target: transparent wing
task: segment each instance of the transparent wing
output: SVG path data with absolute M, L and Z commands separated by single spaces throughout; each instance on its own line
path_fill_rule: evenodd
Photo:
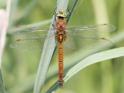
M 81 26 L 83 25 L 79 26 L 74 26 L 67 28 L 68 34 L 70 30 L 71 31 L 73 31 L 69 33 L 73 34 L 86 32 L 94 33 L 94 30 L 96 32 L 100 31 L 98 32 L 110 32 L 115 31 L 116 28 L 112 25 L 110 24 L 100 24 L 96 25 L 85 25 Z
M 109 24 L 101 24 L 97 25 L 93 25 L 79 26 L 75 26 L 67 27 L 66 33 L 67 31 L 68 35 L 72 35 L 74 36 L 78 35 L 76 36 L 80 35 L 84 34 L 84 35 L 92 37 L 90 36 L 92 35 L 86 35 L 89 33 L 90 34 L 95 33 L 99 34 L 97 33 L 107 33 L 115 30 L 115 27 L 113 25 Z M 49 29 L 47 28 L 49 27 L 39 28 L 32 27 L 32 28 L 21 31 L 11 33 L 11 35 L 18 36 L 28 35 L 27 40 L 29 38 L 30 39 L 45 38 L 46 37 L 46 33 L 47 33 Z M 50 37 L 54 35 L 54 32 L 53 34 L 52 32 Z M 23 39 L 22 37 L 21 39 L 17 39 L 19 40 Z
M 95 47 L 96 43 L 103 42 L 103 43 L 106 42 L 111 43 L 114 47 L 114 44 L 109 37 L 109 34 L 114 31 L 115 31 L 115 27 L 113 25 L 107 24 L 99 24 L 99 25 L 79 26 L 74 26 L 67 28 L 67 37 L 65 42 L 64 43 L 65 45 L 64 46 L 69 48 L 65 48 L 66 52 L 68 51 L 72 51 L 72 50 L 76 51 L 81 48 L 85 49 L 86 48 L 90 46 L 91 46 L 91 48 Z
M 113 25 L 107 24 L 102 24 L 98 25 L 80 26 L 76 26 L 68 27 L 66 31 L 67 33 L 67 38 L 65 44 L 66 46 L 70 46 L 72 41 L 75 40 L 77 41 L 75 42 L 82 42 L 84 40 L 89 40 L 87 41 L 95 40 L 93 41 L 98 40 L 108 40 L 107 43 L 109 40 L 105 37 L 98 37 L 98 35 L 96 34 L 103 33 L 107 33 L 115 30 L 115 27 Z M 12 41 L 13 41 L 10 45 L 11 48 L 16 48 L 20 47 L 21 48 L 25 48 L 29 49 L 29 47 L 33 48 L 34 47 L 35 49 L 41 45 L 43 44 L 43 42 L 47 36 L 48 30 L 50 30 L 46 27 L 42 28 L 36 28 L 32 27 L 32 28 L 17 32 L 15 32 L 11 33 L 11 37 L 13 38 Z M 55 33 L 51 32 L 50 36 L 48 37 L 51 38 L 55 38 Z M 38 42 L 38 46 L 37 44 Z
M 10 34 L 9 35 L 11 38 L 11 43 L 9 44 L 10 48 L 22 48 L 27 50 L 28 48 L 28 50 L 31 49 L 40 49 L 42 46 L 46 37 L 47 37 L 49 36 L 47 34 L 49 29 L 45 27 L 45 28 L 40 29 L 40 30 L 35 28 L 27 29 L 22 31 L 14 32 L 13 32 Z M 54 33 L 52 32 L 50 32 L 50 36 L 48 37 L 52 38 L 54 37 Z
M 115 27 L 113 25 L 109 24 L 98 24 L 100 25 L 95 25 L 83 26 L 71 27 L 67 29 L 67 37 L 70 37 L 68 36 L 73 37 L 79 39 L 84 39 L 99 40 L 108 40 L 108 38 L 109 34 L 113 31 L 115 31 Z

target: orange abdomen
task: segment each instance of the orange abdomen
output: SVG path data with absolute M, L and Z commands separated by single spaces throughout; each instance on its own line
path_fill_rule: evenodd
M 63 81 L 64 83 L 63 78 L 64 70 L 63 57 L 63 47 L 62 43 L 58 43 L 58 63 L 59 61 L 58 65 L 58 69 L 59 69 L 58 73 L 59 81 L 59 85 L 63 86 Z

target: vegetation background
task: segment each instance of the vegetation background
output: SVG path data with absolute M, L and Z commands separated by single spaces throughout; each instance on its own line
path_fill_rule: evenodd
M 18 27 L 22 26 L 26 27 L 29 24 L 37 23 L 42 21 L 51 19 L 53 14 L 54 14 L 54 10 L 56 7 L 56 0 L 13 0 L 14 3 L 13 8 L 11 22 L 11 27 L 8 32 L 7 41 L 6 47 L 4 52 L 3 61 L 2 67 L 3 71 L 4 82 L 8 93 L 31 93 L 33 92 L 33 88 L 36 75 L 41 53 L 44 40 L 35 42 L 26 41 L 22 47 L 18 48 L 11 48 L 10 44 L 11 45 L 14 41 L 14 39 L 13 35 L 9 35 L 9 32 L 13 31 L 14 28 L 20 28 Z M 124 93 L 124 73 L 123 75 L 124 67 L 124 57 L 123 57 L 115 59 L 109 60 L 89 66 L 86 69 L 82 70 L 73 77 L 65 84 L 63 89 L 58 90 L 56 93 Z M 95 36 L 99 37 L 104 34 L 105 37 L 109 37 L 110 38 L 114 36 L 116 36 L 115 37 L 119 35 L 119 33 L 124 32 L 124 13 L 123 8 L 124 10 L 124 0 L 79 0 L 78 4 L 77 5 L 69 22 L 69 26 L 76 25 L 87 25 L 107 23 L 112 24 L 117 28 L 114 32 L 109 32 L 95 33 L 91 35 L 97 35 Z M 80 56 L 83 55 L 87 56 L 86 50 L 92 50 L 96 47 L 100 45 L 96 43 L 100 41 L 98 40 L 93 41 L 81 40 L 77 38 L 74 37 L 71 43 L 67 46 L 73 49 L 65 49 L 68 53 L 65 54 L 66 59 L 67 57 L 71 60 L 69 62 L 73 61 L 73 57 L 72 59 L 70 55 L 72 55 L 76 52 L 81 50 L 82 49 L 86 52 L 82 53 L 78 53 L 80 54 L 76 56 Z M 54 71 L 53 73 L 52 71 L 52 76 L 48 78 L 46 82 L 42 91 L 40 92 L 44 93 L 53 83 L 53 82 L 57 80 L 57 76 Z M 53 70 L 51 68 L 55 66 L 55 69 L 57 69 L 57 54 L 56 50 L 53 56 L 52 62 L 51 62 L 49 70 Z M 124 46 L 124 42 L 123 44 L 124 39 L 118 40 L 118 37 L 117 39 L 118 42 L 114 42 L 115 46 L 109 47 L 111 48 Z M 4 0 L 0 0 L 0 6 L 1 8 L 5 7 L 5 2 Z M 35 49 L 29 48 L 34 45 L 39 46 L 41 46 Z M 22 36 L 25 38 L 29 37 L 27 33 L 26 35 Z M 74 59 L 80 60 L 76 57 Z M 66 66 L 66 61 L 65 64 Z

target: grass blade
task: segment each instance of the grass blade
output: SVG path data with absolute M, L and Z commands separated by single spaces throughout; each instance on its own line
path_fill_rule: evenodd
M 52 39 L 46 38 L 44 45 L 43 50 L 41 57 L 40 62 L 38 69 L 38 70 L 35 83 L 34 88 L 34 93 L 40 93 L 40 90 L 44 84 L 46 77 L 47 72 L 51 59 L 56 45 L 55 42 L 55 38 L 50 38 Z M 53 32 L 54 31 L 52 26 L 51 24 L 50 30 L 48 32 L 48 38 L 50 34 L 50 32 Z M 52 23 L 54 23 L 54 17 L 53 15 L 53 19 Z
M 2 71 L 1 70 L 2 70 L 1 66 L 2 62 L 2 57 L 5 45 L 6 39 L 6 37 L 7 31 L 10 25 L 10 21 L 11 17 L 10 14 L 11 16 L 11 7 L 14 6 L 12 2 L 12 0 L 8 0 L 7 2 L 6 0 L 6 10 L 1 10 L 0 12 L 0 93 L 5 93 L 5 89 L 2 75 Z
M 106 51 L 100 52 L 92 55 L 82 60 L 68 71 L 64 79 L 65 82 L 67 82 L 70 78 L 76 74 L 81 70 L 85 68 L 90 65 L 100 62 L 111 59 L 124 56 L 124 47 L 120 47 L 120 48 L 111 49 Z

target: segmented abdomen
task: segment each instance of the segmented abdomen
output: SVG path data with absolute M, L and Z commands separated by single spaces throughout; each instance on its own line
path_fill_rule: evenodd
M 63 85 L 63 75 L 64 71 L 63 64 L 63 44 L 58 42 L 58 63 L 59 61 L 58 66 L 59 70 L 58 74 L 59 78 L 59 83 L 62 87 Z

